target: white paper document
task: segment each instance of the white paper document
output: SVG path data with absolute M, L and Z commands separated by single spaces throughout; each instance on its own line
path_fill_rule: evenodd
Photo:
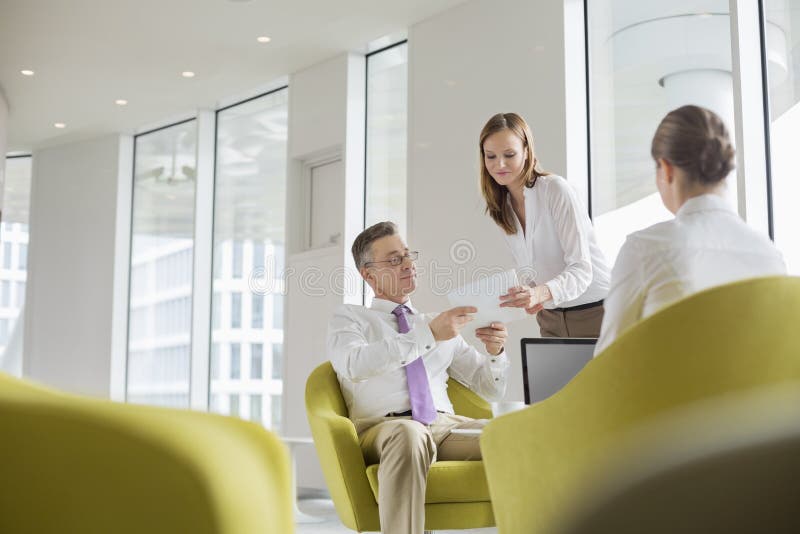
M 509 323 L 526 317 L 525 309 L 508 307 L 501 308 L 500 296 L 508 293 L 509 289 L 519 285 L 515 270 L 507 271 L 486 276 L 451 292 L 447 296 L 451 307 L 464 306 L 473 306 L 479 309 L 470 325 L 478 328 L 487 326 L 493 322 Z

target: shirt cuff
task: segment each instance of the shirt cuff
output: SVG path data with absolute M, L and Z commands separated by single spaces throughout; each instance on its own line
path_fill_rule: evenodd
M 497 381 L 504 376 L 510 364 L 504 347 L 500 354 L 496 356 L 489 355 L 489 366 L 493 379 Z
M 565 301 L 563 293 L 560 287 L 554 280 L 550 280 L 542 285 L 546 285 L 550 291 L 552 298 L 551 304 L 555 307 L 559 307 Z
M 401 357 L 400 364 L 406 365 L 433 349 L 436 345 L 436 341 L 430 328 L 425 320 L 420 317 L 413 316 L 413 326 L 409 333 L 412 337 L 415 344 L 413 354 Z M 409 359 L 407 356 L 411 356 Z

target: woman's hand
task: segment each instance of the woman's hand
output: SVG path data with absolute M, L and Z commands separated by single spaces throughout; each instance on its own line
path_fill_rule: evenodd
M 543 304 L 553 298 L 547 285 L 538 285 L 533 287 L 527 286 L 519 286 L 511 288 L 508 293 L 500 297 L 501 302 L 500 307 L 513 307 L 524 308 L 528 314 L 534 315 L 543 309 Z
M 503 323 L 498 322 L 494 322 L 487 327 L 476 329 L 475 334 L 484 344 L 488 353 L 494 356 L 498 355 L 503 349 L 505 341 L 508 335 L 507 329 Z

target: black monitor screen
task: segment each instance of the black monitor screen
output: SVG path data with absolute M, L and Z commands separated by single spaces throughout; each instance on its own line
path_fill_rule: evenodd
M 525 403 L 530 404 L 541 401 L 554 394 L 570 381 L 592 358 L 596 342 L 595 338 L 526 338 L 521 340 L 521 347 Z

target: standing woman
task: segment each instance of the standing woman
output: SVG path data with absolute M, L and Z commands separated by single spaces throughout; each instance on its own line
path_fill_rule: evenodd
M 523 308 L 530 314 L 536 314 L 542 337 L 598 337 L 603 316 L 603 300 L 608 293 L 610 273 L 596 240 L 587 211 L 565 179 L 540 170 L 534 151 L 531 130 L 523 118 L 514 113 L 504 113 L 492 116 L 481 131 L 479 143 L 481 162 L 480 182 L 487 213 L 500 228 L 512 253 L 520 275 L 521 286 L 513 288 L 501 298 L 501 306 Z

